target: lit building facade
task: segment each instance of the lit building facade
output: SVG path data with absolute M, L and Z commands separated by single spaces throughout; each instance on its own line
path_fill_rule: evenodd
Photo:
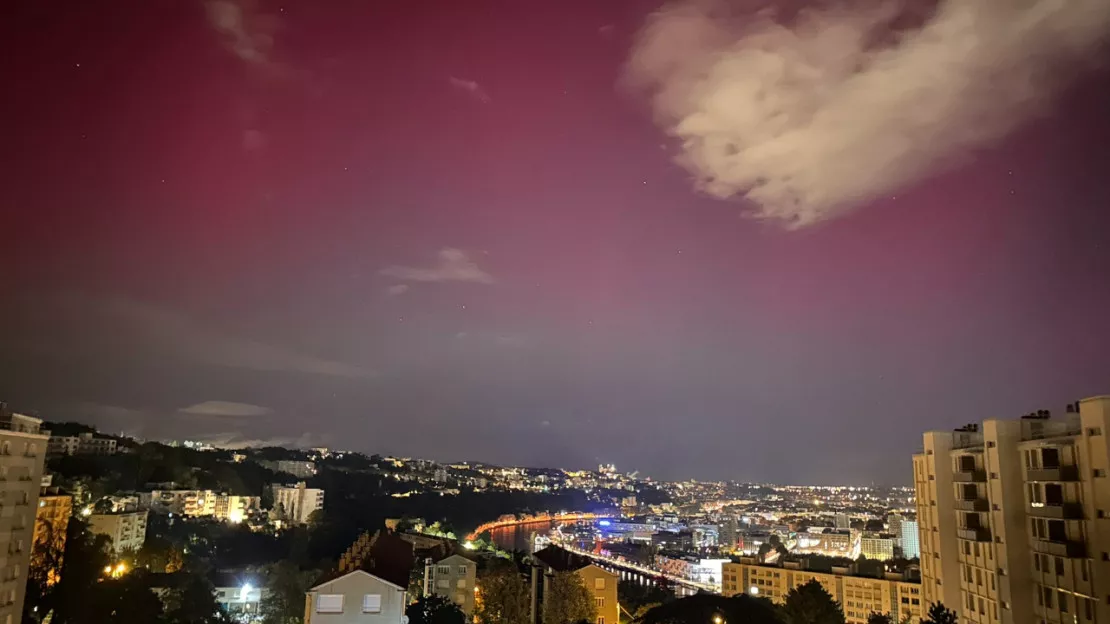
M 862 537 L 860 541 L 861 551 L 861 555 L 867 558 L 882 561 L 887 561 L 894 558 L 894 539 L 887 537 Z
M 284 519 L 296 523 L 307 523 L 312 513 L 323 508 L 324 500 L 324 489 L 307 488 L 305 482 L 300 482 L 294 487 L 274 486 L 274 507 L 280 509 Z
M 111 455 L 117 452 L 117 440 L 110 438 L 96 436 L 87 432 L 74 436 L 51 436 L 48 441 L 47 452 L 51 455 Z
M 49 434 L 41 429 L 42 420 L 11 412 L 0 402 L 0 495 L 4 509 L 0 517 L 0 622 L 16 622 L 21 621 L 31 554 L 34 527 L 42 478 L 43 467 Z
M 453 555 L 434 563 L 429 558 L 425 565 L 424 594 L 440 596 L 456 604 L 469 617 L 473 612 L 475 604 L 476 574 L 477 567 L 476 563 L 464 557 L 457 555 Z
M 72 514 L 72 496 L 62 493 L 56 488 L 43 488 L 39 497 L 32 540 L 33 546 L 30 563 L 30 575 L 50 586 L 58 581 L 65 548 L 68 524 Z
M 917 520 L 903 520 L 900 527 L 902 536 L 901 540 L 903 555 L 906 559 L 920 558 L 919 537 L 919 526 Z
M 1110 500 L 1110 397 L 1096 397 L 1068 405 L 1061 419 L 1053 419 L 1045 410 L 1014 420 L 989 420 L 953 432 L 926 432 L 922 452 L 914 456 L 914 472 L 920 528 L 921 569 L 926 600 L 943 602 L 959 614 L 960 622 L 1018 624 L 1110 621 L 1110 554 L 1110 525 L 1105 524 Z
M 870 613 L 890 614 L 894 622 L 918 624 L 926 607 L 922 599 L 920 584 L 895 575 L 885 578 L 853 576 L 849 568 L 832 568 L 832 572 L 820 572 L 805 570 L 797 563 L 788 563 L 781 566 L 761 565 L 752 560 L 744 563 L 727 563 L 723 565 L 722 593 L 727 597 L 744 593 L 767 598 L 776 604 L 783 604 L 789 591 L 815 580 L 841 605 L 847 624 L 865 624 Z
M 93 514 L 88 517 L 89 531 L 94 534 L 105 535 L 110 538 L 114 552 L 119 553 L 139 550 L 145 541 L 148 511 L 134 511 L 119 513 Z

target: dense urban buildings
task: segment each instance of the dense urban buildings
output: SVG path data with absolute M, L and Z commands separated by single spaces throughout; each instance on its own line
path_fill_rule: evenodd
M 0 622 L 16 622 L 21 620 L 28 575 L 44 461 L 49 433 L 41 429 L 42 420 L 9 411 L 5 404 L 0 403 L 0 498 L 3 502 L 4 513 L 0 514 L 0 601 Z
M 1080 400 L 1055 416 L 1043 410 L 1012 420 L 991 419 L 953 431 L 925 433 L 922 452 L 914 456 L 914 475 L 917 497 L 923 589 L 927 601 L 940 601 L 958 611 L 962 622 L 996 622 L 1019 624 L 1102 621 L 1110 619 L 1106 596 L 1110 595 L 1110 533 L 1104 523 L 1110 503 L 1110 442 L 1110 396 Z

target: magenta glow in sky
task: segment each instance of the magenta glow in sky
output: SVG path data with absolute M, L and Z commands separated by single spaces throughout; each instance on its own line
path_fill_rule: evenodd
M 704 196 L 674 160 L 682 148 L 653 122 L 652 102 L 621 87 L 627 60 L 656 1 L 414 3 L 154 3 L 123 0 L 112 5 L 20 3 L 12 12 L 7 61 L 4 240 L 0 253 L 0 399 L 50 419 L 78 419 L 150 437 L 185 436 L 241 443 L 269 440 L 436 458 L 575 467 L 611 462 L 657 477 L 702 477 L 805 482 L 907 482 L 920 432 L 989 417 L 1008 417 L 1108 391 L 1110 260 L 1106 245 L 1110 131 L 1106 75 L 1074 67 L 1074 85 L 1056 94 L 1044 114 L 946 172 L 888 188 L 841 218 L 794 231 L 746 217 L 760 205 Z M 870 174 L 862 161 L 841 171 L 845 183 Z

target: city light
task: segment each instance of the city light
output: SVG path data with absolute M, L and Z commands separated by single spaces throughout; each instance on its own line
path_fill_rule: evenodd
M 464 544 L 464 548 L 468 550 L 474 550 L 477 548 L 475 544 L 471 541 L 466 541 Z
M 241 523 L 244 518 L 243 510 L 233 510 L 228 513 L 228 520 L 230 523 L 237 524 Z
M 757 586 L 753 586 L 749 589 L 749 593 L 754 596 L 758 595 L 759 594 L 759 590 Z
M 82 516 L 87 517 L 91 515 L 93 510 L 91 506 L 86 506 L 88 507 L 83 508 L 81 512 Z
M 241 587 L 240 592 L 240 602 L 247 602 L 249 594 L 254 589 L 250 583 L 246 583 Z

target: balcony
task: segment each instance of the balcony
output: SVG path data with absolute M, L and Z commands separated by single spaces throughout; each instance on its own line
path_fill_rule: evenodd
M 972 470 L 970 471 L 957 471 L 953 472 L 953 481 L 965 483 L 969 482 L 986 483 L 986 473 L 982 470 Z
M 1042 505 L 1032 505 L 1028 506 L 1027 511 L 1028 515 L 1036 517 L 1071 520 L 1080 519 L 1084 517 L 1082 504 L 1078 503 L 1047 503 Z
M 955 501 L 954 507 L 958 510 L 969 512 L 985 512 L 989 510 L 989 504 L 987 500 L 980 498 L 976 498 L 974 499 L 960 499 Z
M 1078 471 L 1076 466 L 1059 466 L 1050 468 L 1028 469 L 1027 472 L 1026 480 L 1032 482 L 1053 482 L 1078 481 Z
M 1034 551 L 1065 558 L 1085 558 L 1086 554 L 1086 549 L 1084 544 L 1080 542 L 1067 540 L 1060 541 L 1056 541 L 1033 539 Z
M 966 540 L 980 542 L 991 542 L 991 533 L 989 528 L 985 527 L 979 527 L 977 528 L 962 528 L 958 529 L 958 537 Z

